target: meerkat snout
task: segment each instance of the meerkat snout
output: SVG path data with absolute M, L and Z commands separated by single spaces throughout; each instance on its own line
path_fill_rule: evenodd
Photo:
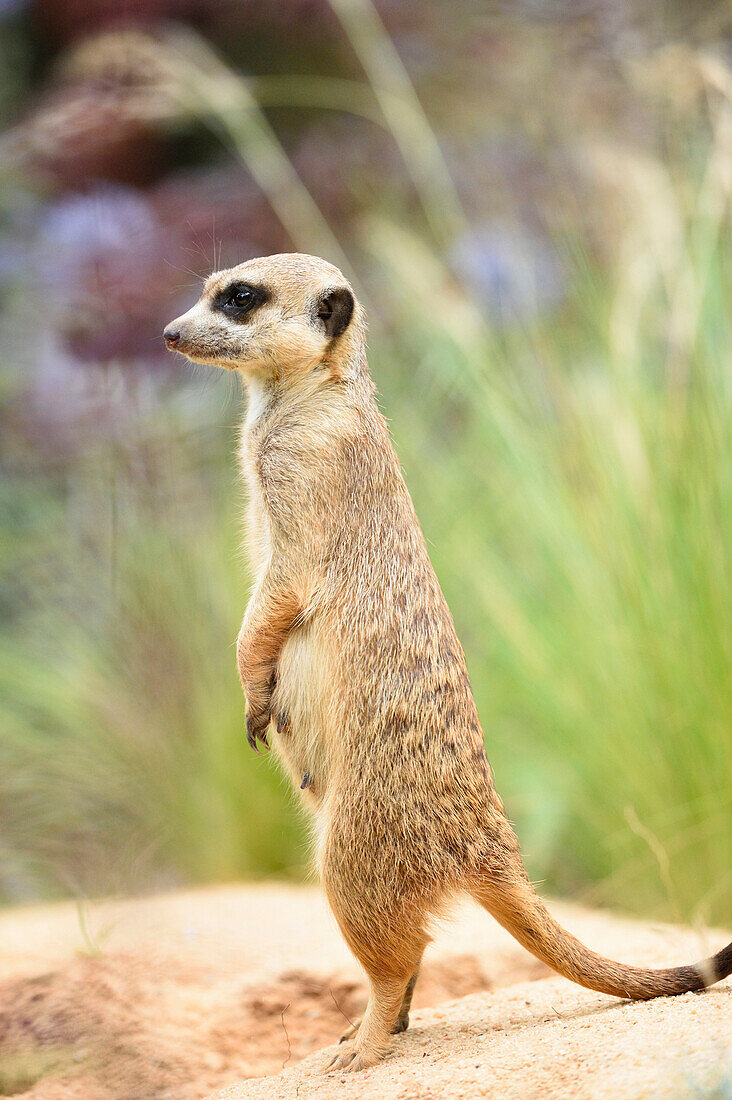
M 250 260 L 234 268 L 211 274 L 196 305 L 167 325 L 163 333 L 166 346 L 193 361 L 239 371 L 246 377 L 264 379 L 271 375 L 285 381 L 317 368 L 326 367 L 331 376 L 342 376 L 349 363 L 356 368 L 361 361 L 360 351 L 364 338 L 363 317 L 352 290 L 340 270 L 319 258 L 296 254 L 285 254 Z

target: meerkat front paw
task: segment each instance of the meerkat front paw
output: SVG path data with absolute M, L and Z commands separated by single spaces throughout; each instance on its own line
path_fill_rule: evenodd
M 269 750 L 269 743 L 267 739 L 267 729 L 270 722 L 271 716 L 268 708 L 254 707 L 248 703 L 245 711 L 246 733 L 248 744 L 255 752 L 259 753 L 258 740 Z

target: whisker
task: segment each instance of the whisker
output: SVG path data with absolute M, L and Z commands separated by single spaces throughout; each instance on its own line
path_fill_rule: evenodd
M 199 282 L 204 282 L 205 278 L 195 271 L 182 265 L 175 264 L 166 258 L 164 258 L 164 262 L 169 266 L 175 270 L 187 273 L 194 277 Z
M 216 270 L 220 269 L 223 242 L 221 239 L 218 243 L 218 256 L 217 253 L 217 241 L 215 233 L 216 227 L 216 217 L 215 212 L 213 212 L 212 219 L 212 227 L 211 236 L 213 251 L 214 266 Z
M 210 261 L 208 255 L 204 250 L 197 233 L 194 229 L 189 217 L 184 220 L 191 233 L 191 244 L 195 248 L 186 249 L 189 253 L 200 255 L 207 267 L 210 267 Z

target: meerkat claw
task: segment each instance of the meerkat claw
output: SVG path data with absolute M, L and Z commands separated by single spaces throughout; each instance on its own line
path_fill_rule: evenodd
M 374 1055 L 370 1056 L 356 1049 L 347 1049 L 336 1055 L 327 1068 L 327 1072 L 358 1072 L 368 1068 L 376 1064 L 380 1059 L 379 1055 Z
M 261 754 L 257 741 L 261 742 L 266 748 L 268 752 L 270 748 L 266 734 L 266 727 L 263 729 L 248 716 L 246 718 L 246 735 L 249 746 L 259 755 Z
M 327 1068 L 327 1072 L 336 1071 L 341 1071 L 350 1068 L 357 1057 L 357 1051 L 350 1049 L 339 1053 L 332 1059 Z

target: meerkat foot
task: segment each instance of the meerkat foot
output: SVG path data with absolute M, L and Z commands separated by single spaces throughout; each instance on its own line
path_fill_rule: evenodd
M 406 1031 L 409 1026 L 409 1012 L 401 1013 L 399 1018 L 391 1030 L 391 1035 L 397 1035 Z M 360 1027 L 361 1021 L 359 1020 L 346 1030 L 340 1038 L 338 1043 L 343 1043 L 355 1038 Z
M 419 973 L 419 965 L 409 980 L 402 1002 L 398 1019 L 391 1030 L 391 1035 L 399 1035 L 408 1029 L 410 1021 L 410 1011 L 413 993 Z M 355 1038 L 361 1025 L 361 1020 L 357 1020 L 343 1034 L 338 1042 L 342 1043 Z
M 408 1011 L 407 1013 L 401 1014 L 391 1031 L 391 1035 L 397 1035 L 406 1031 L 409 1027 L 410 1017 Z
M 383 1059 L 391 1048 L 390 1037 L 406 1029 L 409 1021 L 409 1006 L 413 982 L 402 982 L 397 978 L 372 978 L 369 1000 L 364 1018 L 345 1035 L 353 1038 L 353 1042 L 348 1042 L 327 1067 L 330 1072 L 354 1072 L 371 1067 Z M 389 1020 L 393 1021 L 390 1028 Z
M 327 1072 L 357 1072 L 371 1067 L 383 1059 L 385 1052 L 377 1049 L 369 1049 L 361 1050 L 353 1046 L 349 1046 L 335 1056 L 327 1068 Z

